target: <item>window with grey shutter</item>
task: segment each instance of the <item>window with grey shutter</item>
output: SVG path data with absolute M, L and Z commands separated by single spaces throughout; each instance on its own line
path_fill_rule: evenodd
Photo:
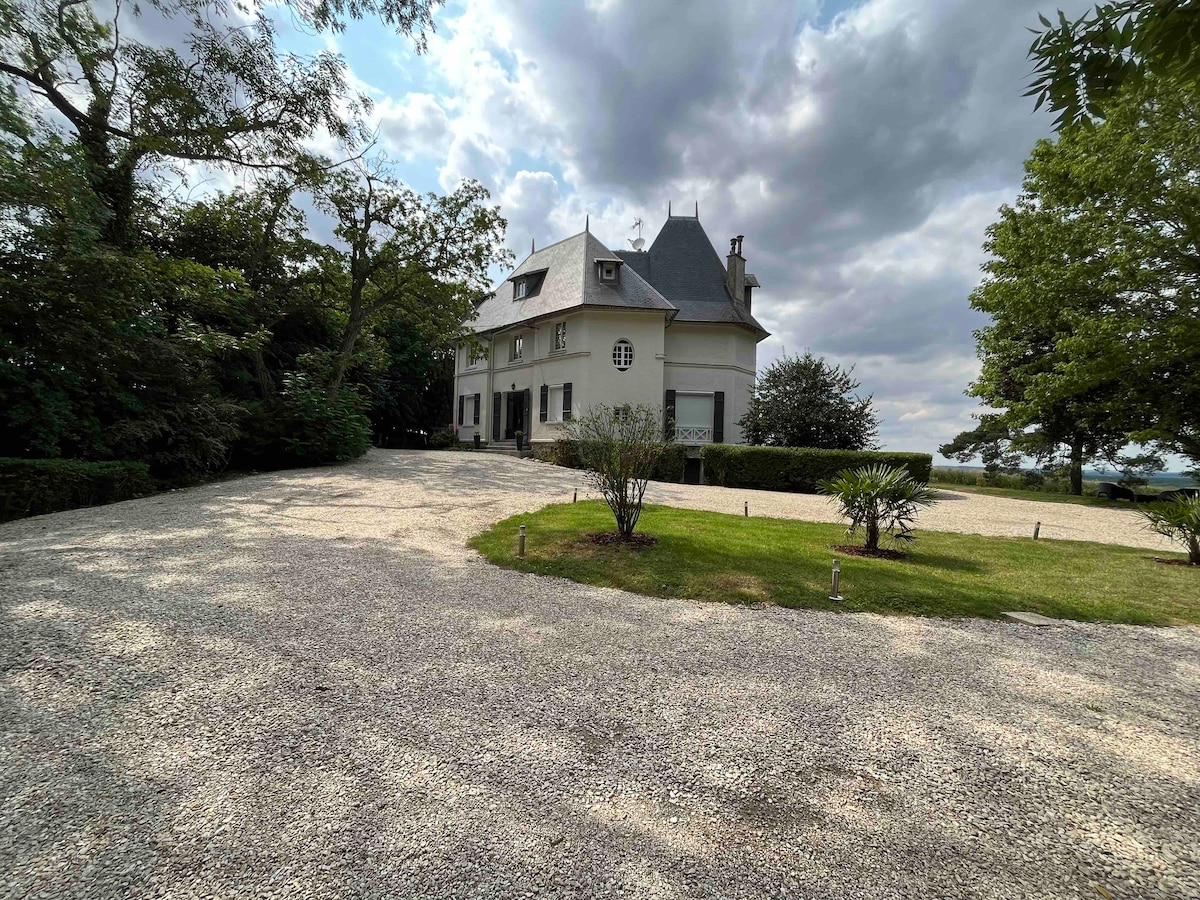
M 473 413 L 473 424 L 477 426 L 480 422 L 480 410 L 481 394 L 476 392 L 473 399 L 474 410 Z
M 492 432 L 492 439 L 495 441 L 501 441 L 501 410 L 502 396 L 501 392 L 494 392 L 493 397 Z
M 714 443 L 723 443 L 724 431 L 723 432 L 724 418 L 724 392 L 714 392 L 713 399 L 713 437 L 712 439 Z
M 548 409 L 549 389 L 548 385 L 544 384 L 540 386 L 540 397 L 539 422 L 546 422 L 548 418 Z
M 676 396 L 676 390 L 667 390 L 665 393 L 664 411 L 666 420 L 665 425 L 665 439 L 668 441 L 675 441 Z
M 563 394 L 562 421 L 569 421 L 572 417 L 571 411 L 572 409 L 572 383 L 568 382 L 563 384 Z

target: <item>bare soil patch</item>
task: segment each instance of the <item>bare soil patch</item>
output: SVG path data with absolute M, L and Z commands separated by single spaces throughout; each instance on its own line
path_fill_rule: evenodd
M 857 545 L 834 545 L 832 549 L 844 554 L 861 557 L 895 560 L 903 560 L 908 556 L 902 551 L 887 549 L 870 550 Z
M 628 536 L 622 535 L 619 531 L 590 534 L 587 538 L 594 544 L 600 546 L 621 546 L 633 549 L 644 549 L 658 544 L 658 538 L 651 535 L 635 532 Z

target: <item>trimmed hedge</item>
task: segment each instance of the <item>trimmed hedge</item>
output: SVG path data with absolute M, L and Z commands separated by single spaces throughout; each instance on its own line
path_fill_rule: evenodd
M 819 481 L 834 478 L 842 470 L 874 464 L 904 467 L 915 480 L 929 482 L 932 464 L 931 454 L 873 451 L 857 451 L 757 446 L 713 445 L 704 446 L 702 455 L 707 483 L 728 487 L 790 492 L 817 493 Z
M 0 458 L 0 522 L 80 507 L 99 505 L 146 495 L 158 488 L 145 463 L 130 461 L 94 462 L 61 459 Z
M 574 442 L 564 439 L 560 439 L 552 443 L 540 442 L 532 446 L 531 453 L 534 458 L 568 468 L 578 469 L 582 468 Z M 661 482 L 681 483 L 684 479 L 686 460 L 686 447 L 678 444 L 668 444 L 650 479 Z

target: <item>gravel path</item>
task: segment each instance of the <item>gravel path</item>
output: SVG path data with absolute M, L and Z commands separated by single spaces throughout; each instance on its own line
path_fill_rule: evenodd
M 1161 550 L 1177 550 L 1181 548 L 1145 528 L 1141 517 L 1131 509 L 1095 507 L 1076 504 L 1021 500 L 948 490 L 938 490 L 939 504 L 920 513 L 917 528 L 995 536 L 1031 536 L 1036 522 L 1041 522 L 1040 538 L 1092 541 Z M 675 506 L 743 514 L 743 502 L 748 502 L 751 515 L 844 523 L 832 500 L 822 496 L 687 485 L 653 484 L 646 494 L 650 500 Z
M 507 459 L 377 451 L 349 467 L 261 475 L 92 510 L 79 510 L 0 526 L 0 898 L 544 896 L 889 898 L 1200 897 L 1200 630 L 1066 624 L 1042 630 L 992 622 L 924 620 L 663 601 L 493 568 L 462 548 L 465 537 L 499 518 L 565 496 L 576 474 Z M 713 491 L 655 488 L 701 501 Z

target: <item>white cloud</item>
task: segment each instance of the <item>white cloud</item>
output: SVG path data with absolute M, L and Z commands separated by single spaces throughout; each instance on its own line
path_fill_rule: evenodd
M 403 156 L 436 155 L 443 189 L 473 176 L 493 190 L 510 222 L 509 245 L 519 253 L 579 231 L 588 215 L 594 232 L 613 247 L 622 245 L 635 215 L 645 217 L 651 241 L 671 199 L 679 211 L 699 201 L 702 221 L 719 250 L 730 234 L 745 234 L 749 267 L 765 285 L 755 296 L 755 315 L 777 334 L 760 346 L 760 364 L 806 347 L 855 369 L 885 417 L 881 434 L 889 445 L 931 450 L 969 423 L 974 404 L 961 393 L 978 369 L 971 332 L 983 322 L 966 304 L 978 277 L 984 229 L 1019 188 L 1022 162 L 1036 138 L 1049 133 L 1049 119 L 1021 95 L 1028 77 L 1026 26 L 1035 23 L 1041 0 L 997 0 L 988 4 L 930 0 L 866 0 L 818 28 L 819 0 L 785 4 L 764 0 L 714 0 L 680 9 L 656 0 L 597 0 L 571 5 L 552 0 L 475 0 L 441 16 L 427 56 L 402 60 L 431 72 L 428 92 L 378 101 L 382 133 Z

